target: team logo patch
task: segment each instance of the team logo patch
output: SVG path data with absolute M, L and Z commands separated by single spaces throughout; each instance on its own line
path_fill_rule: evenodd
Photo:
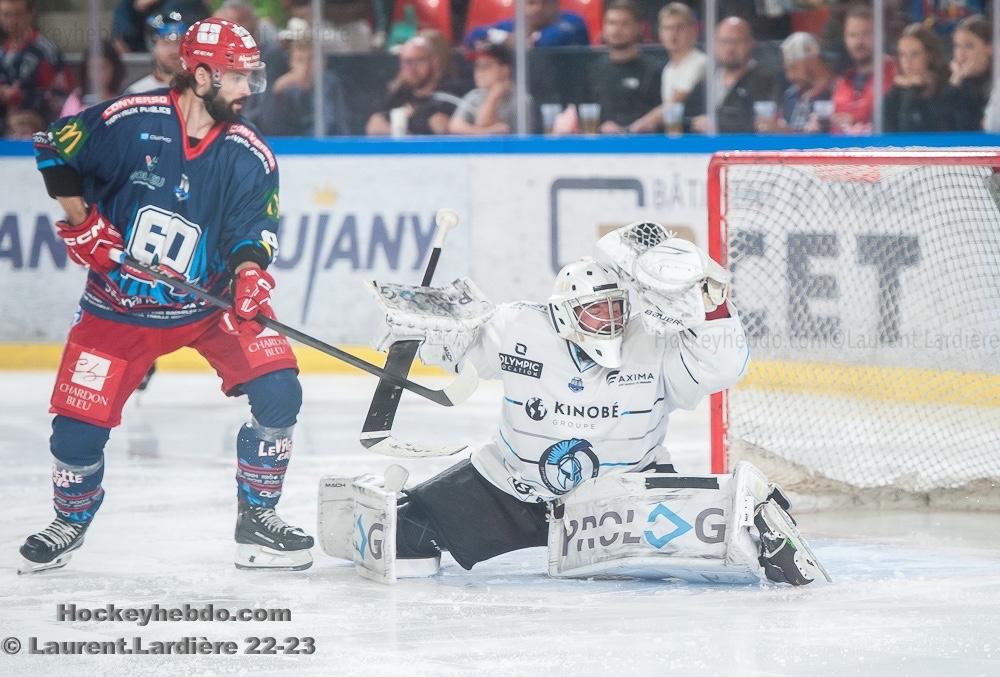
M 277 189 L 273 189 L 267 193 L 266 199 L 265 212 L 267 218 L 275 222 L 279 222 L 279 198 Z
M 546 487 L 555 494 L 560 495 L 568 493 L 586 479 L 597 477 L 600 467 L 600 462 L 589 441 L 575 438 L 558 442 L 547 449 L 542 455 L 539 461 L 539 474 Z
M 525 404 L 525 411 L 529 418 L 536 421 L 540 421 L 544 419 L 548 412 L 541 398 L 535 397 L 528 400 Z
M 158 164 L 158 156 L 146 154 L 144 158 L 145 170 L 137 170 L 132 172 L 129 177 L 129 181 L 133 184 L 138 185 L 143 185 L 151 190 L 155 190 L 161 188 L 165 185 L 165 178 L 156 174 L 155 170 Z
M 568 387 L 572 392 L 576 393 L 580 392 L 584 390 L 584 386 L 581 378 L 577 377 L 573 377 L 568 383 Z
M 88 422 L 113 423 L 118 411 L 116 401 L 126 365 L 125 360 L 73 343 L 68 343 L 59 370 L 51 401 L 54 412 L 72 416 Z
M 102 391 L 109 374 L 111 364 L 110 360 L 86 351 L 81 351 L 70 378 L 71 382 L 98 392 Z
M 65 159 L 69 159 L 73 157 L 80 151 L 89 135 L 81 119 L 79 118 L 72 118 L 59 130 L 55 133 L 52 140 L 54 145 L 61 156 Z
M 539 362 L 515 355 L 511 355 L 506 353 L 499 353 L 501 370 L 512 373 L 539 379 L 542 374 L 543 364 Z

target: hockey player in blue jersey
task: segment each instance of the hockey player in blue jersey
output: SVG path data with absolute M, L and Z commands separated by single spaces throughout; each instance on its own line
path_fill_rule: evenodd
M 312 537 L 280 520 L 275 511 L 292 447 L 291 438 L 302 400 L 296 361 L 287 339 L 264 329 L 252 319 L 260 312 L 273 317 L 269 298 L 275 282 L 266 270 L 277 249 L 279 171 L 273 153 L 251 125 L 239 116 L 246 98 L 265 89 L 264 65 L 252 36 L 240 25 L 213 18 L 192 25 L 181 41 L 182 72 L 169 88 L 115 99 L 59 121 L 35 139 L 37 163 L 49 193 L 64 210 L 67 218 L 56 225 L 72 260 L 90 268 L 78 315 L 70 331 L 51 399 L 54 521 L 22 545 L 23 573 L 63 566 L 80 544 L 103 500 L 104 447 L 125 403 L 156 358 L 186 345 L 198 351 L 219 374 L 226 395 L 248 395 L 252 415 L 237 437 L 237 567 L 303 569 L 311 565 Z M 179 277 L 220 294 L 231 289 L 233 308 L 225 313 L 113 260 L 113 250 L 122 250 L 141 262 L 155 262 Z

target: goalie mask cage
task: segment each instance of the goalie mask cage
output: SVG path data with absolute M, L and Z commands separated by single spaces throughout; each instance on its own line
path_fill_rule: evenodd
M 738 386 L 712 397 L 712 472 L 727 472 L 744 457 L 797 496 L 799 507 L 822 508 L 848 504 L 933 505 L 969 509 L 1000 509 L 1000 173 L 1000 151 L 740 152 L 717 154 L 710 163 L 708 191 L 710 255 L 733 271 L 733 299 L 745 326 L 751 350 L 750 367 Z

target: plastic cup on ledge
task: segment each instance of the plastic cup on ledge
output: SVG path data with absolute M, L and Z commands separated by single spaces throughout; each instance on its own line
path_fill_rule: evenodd
M 555 121 L 558 115 L 562 112 L 562 108 L 561 104 L 555 103 L 548 103 L 540 105 L 540 110 L 542 118 L 544 134 L 548 135 L 552 134 Z
M 818 122 L 821 133 L 830 133 L 831 129 L 831 122 L 834 111 L 834 102 L 830 100 L 818 100 L 813 102 L 812 106 L 812 110 L 815 115 Z
M 680 102 L 675 102 L 662 105 L 662 110 L 663 120 L 667 134 L 671 136 L 680 136 L 683 132 L 683 126 L 684 104 Z
M 584 134 L 593 135 L 597 135 L 600 120 L 601 108 L 600 104 L 596 103 L 581 103 L 578 107 L 581 129 Z
M 759 132 L 769 132 L 774 131 L 776 124 L 777 112 L 778 108 L 776 103 L 772 101 L 758 101 L 753 104 L 755 123 L 755 129 Z
M 408 122 L 408 113 L 405 107 L 398 107 L 389 110 L 390 133 L 392 137 L 397 138 L 403 137 L 407 134 Z

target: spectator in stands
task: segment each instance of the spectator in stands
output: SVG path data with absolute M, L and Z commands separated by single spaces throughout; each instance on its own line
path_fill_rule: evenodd
M 848 10 L 844 23 L 844 45 L 853 65 L 837 80 L 833 93 L 834 111 L 831 128 L 834 133 L 857 134 L 871 133 L 874 104 L 874 22 L 871 9 L 860 4 Z M 883 95 L 891 87 L 895 74 L 895 61 L 886 55 L 883 70 Z
M 81 84 L 67 98 L 60 113 L 60 117 L 75 115 L 94 103 L 107 100 L 121 94 L 125 72 L 124 65 L 121 58 L 110 41 L 104 39 L 101 44 L 101 60 L 99 69 L 100 75 L 96 100 L 90 100 L 90 74 L 89 70 L 90 60 L 90 55 L 89 51 L 84 52 L 84 58 L 80 67 L 78 80 Z
M 45 129 L 46 123 L 36 111 L 28 109 L 12 110 L 7 116 L 6 121 L 6 137 L 15 140 L 27 140 L 31 139 L 34 133 Z
M 948 124 L 947 102 L 943 94 L 948 76 L 948 68 L 942 43 L 933 30 L 922 23 L 914 23 L 906 28 L 897 45 L 898 69 L 893 84 L 884 101 L 884 132 L 946 131 Z
M 983 128 L 984 110 L 990 97 L 992 82 L 992 30 L 990 22 L 980 14 L 965 19 L 959 23 L 953 35 L 953 51 L 950 69 L 949 86 L 945 93 L 950 116 L 949 128 L 958 131 L 977 131 Z
M 312 54 L 312 42 L 307 38 L 290 42 L 288 59 L 289 70 L 269 85 L 253 118 L 264 134 L 278 136 L 310 136 L 314 134 L 314 123 L 313 100 L 314 84 Z M 323 76 L 323 95 L 324 101 L 322 135 L 348 135 L 350 127 L 349 114 L 341 81 L 333 71 L 328 69 Z
M 426 38 L 418 35 L 404 43 L 399 55 L 400 68 L 398 76 L 389 84 L 388 96 L 378 111 L 371 115 L 366 126 L 367 135 L 410 134 L 442 134 L 447 133 L 451 117 L 460 99 L 457 92 L 442 90 L 441 74 L 442 66 L 437 55 Z M 395 129 L 390 120 L 397 121 L 399 127 Z
M 716 82 L 718 132 L 750 133 L 756 130 L 754 107 L 758 102 L 773 102 L 776 108 L 779 91 L 778 81 L 774 74 L 766 71 L 751 59 L 754 41 L 749 25 L 745 20 L 735 17 L 729 17 L 722 20 L 716 28 L 715 48 L 718 70 L 714 75 Z M 706 112 L 706 82 L 702 79 L 685 102 L 684 116 L 688 130 L 702 133 L 708 131 L 709 121 Z
M 440 82 L 440 89 L 451 92 L 466 92 L 473 88 L 473 70 L 469 61 L 463 54 L 456 58 L 456 52 L 446 37 L 439 31 L 435 29 L 419 30 L 418 35 L 426 40 L 433 51 L 441 69 Z
M 590 99 L 600 105 L 600 119 L 599 132 L 606 134 L 633 131 L 632 125 L 658 104 L 659 96 L 661 65 L 642 55 L 638 49 L 641 35 L 640 15 L 636 6 L 632 0 L 612 0 L 605 8 L 602 30 L 604 41 L 609 51 L 594 66 L 589 74 Z
M 167 16 L 175 12 L 184 17 L 187 23 L 192 24 L 209 16 L 209 12 L 205 0 L 120 0 L 113 13 L 112 24 L 112 39 L 119 52 L 146 52 L 149 48 L 146 41 L 147 19 L 157 14 Z
M 130 94 L 142 93 L 169 86 L 172 79 L 181 69 L 179 46 L 182 38 L 189 26 L 178 12 L 172 12 L 168 15 L 156 14 L 147 19 L 147 45 L 153 61 L 152 72 L 126 87 L 125 93 Z
M 525 13 L 529 46 L 543 47 L 556 46 L 589 45 L 589 34 L 584 20 L 577 14 L 560 11 L 559 0 L 525 0 Z M 491 32 L 500 31 L 507 34 L 508 41 L 513 44 L 514 22 L 512 18 L 500 21 L 491 26 L 473 27 L 467 34 L 465 40 L 466 47 L 474 50 L 477 44 L 483 42 L 496 42 L 491 37 Z
M 32 110 L 38 113 L 45 122 L 51 122 L 58 116 L 67 95 L 73 88 L 73 78 L 58 48 L 35 28 L 35 16 L 33 0 L 0 0 L 0 91 L 0 119 L 5 119 L 12 110 Z
M 782 42 L 781 49 L 785 75 L 790 84 L 783 94 L 780 107 L 779 128 L 784 131 L 797 132 L 829 131 L 820 127 L 820 123 L 813 113 L 813 102 L 818 101 L 831 101 L 835 75 L 821 58 L 819 41 L 812 35 L 804 32 L 797 32 L 792 34 Z
M 453 134 L 477 135 L 507 134 L 516 128 L 516 111 L 513 93 L 513 52 L 505 43 L 484 45 L 476 55 L 474 69 L 475 88 L 464 96 L 451 118 L 448 131 Z M 533 109 L 533 103 L 529 101 L 529 110 Z
M 824 59 L 836 73 L 841 74 L 852 66 L 852 61 L 847 52 L 844 40 L 846 16 L 854 8 L 860 6 L 870 7 L 870 0 L 826 0 L 830 10 L 829 17 L 823 29 L 821 38 L 822 52 Z M 908 22 L 902 8 L 904 4 L 909 8 L 916 0 L 884 0 L 884 15 L 885 34 L 884 41 L 886 45 L 895 45 Z
M 660 89 L 661 103 L 631 126 L 633 132 L 653 132 L 663 127 L 663 107 L 672 104 L 683 103 L 697 84 L 706 76 L 707 56 L 696 47 L 698 35 L 698 25 L 697 20 L 691 8 L 681 2 L 670 2 L 659 11 L 659 37 L 670 59 L 662 71 Z

